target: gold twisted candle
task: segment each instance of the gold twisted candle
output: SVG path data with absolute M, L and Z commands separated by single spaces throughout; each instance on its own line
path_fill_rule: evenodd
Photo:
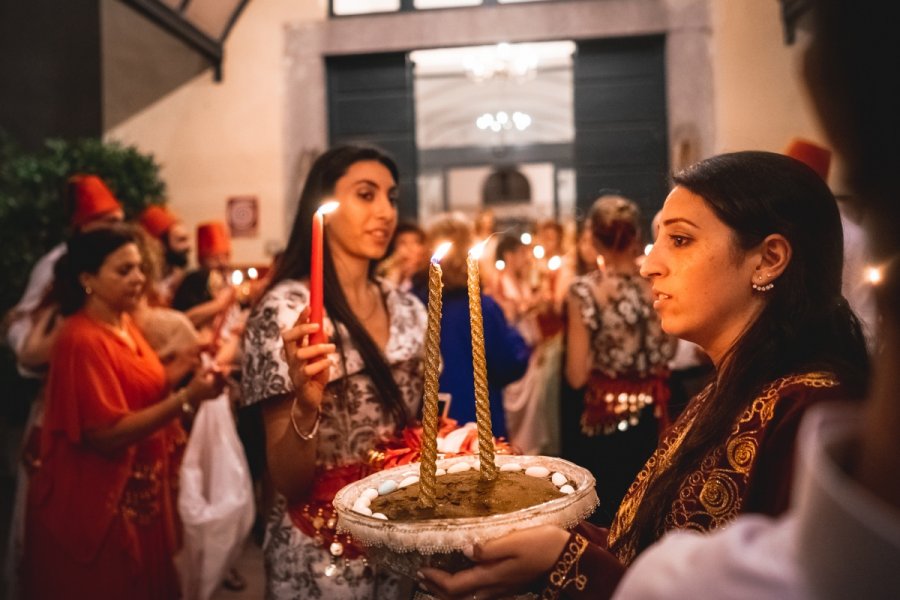
M 482 316 L 480 290 L 480 281 L 478 263 L 484 245 L 483 241 L 470 250 L 467 259 L 467 281 L 472 343 L 474 385 L 476 416 L 481 474 L 481 479 L 489 481 L 496 479 L 498 472 L 494 459 L 494 449 L 489 401 L 484 344 L 484 332 Z
M 450 242 L 445 242 L 438 247 L 431 260 L 429 271 L 427 331 L 425 341 L 425 357 L 422 454 L 420 468 L 420 492 L 418 498 L 418 504 L 423 507 L 435 507 L 438 412 L 438 373 L 440 365 L 440 337 L 442 297 L 442 273 L 439 262 L 450 247 Z

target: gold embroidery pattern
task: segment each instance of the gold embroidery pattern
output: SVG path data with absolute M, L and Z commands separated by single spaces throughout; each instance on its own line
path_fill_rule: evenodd
M 707 511 L 714 517 L 720 517 L 728 513 L 740 500 L 740 491 L 736 482 L 730 476 L 714 471 L 702 485 L 699 495 L 700 502 Z
M 128 519 L 140 525 L 148 525 L 160 514 L 160 505 L 162 461 L 155 461 L 151 463 L 135 463 L 132 468 L 132 472 L 121 497 L 120 506 L 123 515 Z
M 648 460 L 631 485 L 622 502 L 610 529 L 608 541 L 611 548 L 621 534 L 629 528 L 650 482 L 659 474 L 670 466 L 672 456 L 680 445 L 693 424 L 697 416 L 707 401 L 712 386 L 708 386 L 692 400 L 669 430 L 657 449 Z
M 732 438 L 727 442 L 726 455 L 730 466 L 737 472 L 744 473 L 748 473 L 753 464 L 758 448 L 758 441 L 751 435 L 741 435 Z
M 778 401 L 786 388 L 796 386 L 811 388 L 829 388 L 840 385 L 835 375 L 825 372 L 813 372 L 779 378 L 767 386 L 737 420 L 727 441 L 706 455 L 697 470 L 686 477 L 670 510 L 665 519 L 665 529 L 690 529 L 705 531 L 716 528 L 732 520 L 740 511 L 744 495 L 749 483 L 750 473 L 757 457 L 760 438 L 774 415 Z M 689 405 L 643 468 L 627 492 L 610 530 L 609 543 L 611 547 L 628 530 L 650 483 L 671 465 L 671 459 L 705 405 L 711 388 L 707 386 Z M 618 550 L 618 558 L 626 565 L 634 559 L 637 551 L 630 543 Z
M 587 585 L 588 579 L 586 575 L 579 573 L 578 563 L 589 542 L 579 534 L 575 534 L 574 538 L 567 545 L 565 550 L 556 563 L 549 576 L 549 583 L 540 596 L 541 600 L 556 600 L 564 588 L 572 582 L 578 591 L 583 591 Z M 574 565 L 575 575 L 569 578 L 569 574 Z
M 164 511 L 168 513 L 175 510 L 174 503 L 179 491 L 179 469 L 186 444 L 186 435 L 181 427 L 169 428 L 146 443 L 138 447 L 133 460 L 130 473 L 118 502 L 118 509 L 125 518 L 137 525 L 145 526 L 154 523 Z M 164 436 L 160 441 L 159 435 Z

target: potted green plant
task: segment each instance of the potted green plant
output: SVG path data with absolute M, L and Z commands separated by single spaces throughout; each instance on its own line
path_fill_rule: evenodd
M 140 152 L 136 147 L 91 138 L 74 140 L 50 139 L 37 152 L 25 152 L 4 132 L 0 130 L 0 274 L 4 283 L 0 288 L 0 315 L 5 315 L 17 303 L 25 288 L 32 266 L 49 250 L 70 234 L 63 200 L 67 178 L 76 173 L 96 174 L 103 179 L 123 205 L 127 218 L 132 218 L 150 203 L 162 203 L 166 187 L 160 176 L 160 167 L 152 155 Z M 26 404 L 33 395 L 29 385 L 23 395 L 14 392 L 25 384 L 16 379 L 12 353 L 3 343 L 0 355 L 0 383 L 11 396 L 26 396 Z M 13 402 L 5 402 L 4 414 L 21 411 L 10 406 Z

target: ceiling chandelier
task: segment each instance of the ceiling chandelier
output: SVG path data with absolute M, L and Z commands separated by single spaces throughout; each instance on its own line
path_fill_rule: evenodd
M 525 131 L 532 123 L 532 119 L 529 114 L 519 111 L 515 111 L 511 115 L 505 111 L 499 111 L 495 113 L 485 113 L 478 117 L 475 122 L 477 128 L 481 130 L 489 130 L 496 133 L 506 130 L 510 130 Z

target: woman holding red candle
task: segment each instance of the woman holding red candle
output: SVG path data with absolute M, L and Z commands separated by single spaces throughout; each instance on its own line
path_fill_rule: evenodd
M 329 150 L 314 163 L 303 190 L 289 243 L 266 291 L 249 318 L 243 344 L 243 403 L 261 403 L 265 431 L 268 469 L 277 494 L 264 543 L 268 598 L 316 597 L 333 599 L 398 598 L 398 579 L 376 571 L 346 535 L 337 535 L 331 499 L 341 487 L 369 473 L 369 453 L 381 442 L 388 440 L 416 414 L 422 397 L 422 365 L 426 312 L 419 300 L 374 277 L 376 262 L 384 256 L 397 222 L 397 167 L 392 160 L 374 148 L 343 146 Z M 324 316 L 322 329 L 312 319 L 310 274 L 319 270 L 312 257 L 321 262 Z M 322 252 L 312 251 L 311 236 L 320 206 L 330 199 L 340 204 L 332 213 L 322 216 Z M 310 337 L 324 328 L 325 340 L 317 343 Z

